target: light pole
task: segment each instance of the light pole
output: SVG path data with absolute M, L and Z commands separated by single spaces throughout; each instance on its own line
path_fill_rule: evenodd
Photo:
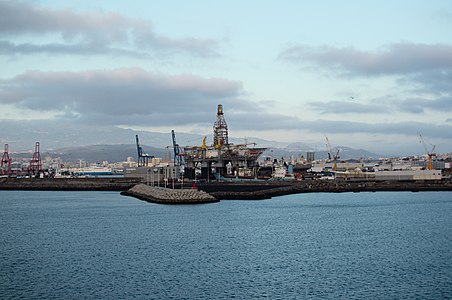
M 158 182 L 157 183 L 159 188 L 160 180 L 160 171 L 158 168 L 157 170 L 158 174 L 157 172 L 158 176 Z
M 159 169 L 155 168 L 154 167 L 153 171 L 154 177 L 155 176 L 155 174 L 158 170 Z M 154 178 L 154 182 L 155 181 L 155 177 Z M 154 184 L 155 186 L 155 183 Z M 158 184 L 159 184 L 159 183 L 158 182 Z

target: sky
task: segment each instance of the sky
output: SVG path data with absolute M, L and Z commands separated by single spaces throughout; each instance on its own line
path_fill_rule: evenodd
M 126 128 L 162 132 L 211 134 L 218 103 L 223 105 L 230 137 L 253 137 L 286 143 L 303 142 L 324 151 L 326 135 L 333 146 L 344 145 L 380 153 L 412 155 L 426 153 L 418 134 L 422 134 L 428 150 L 435 145 L 438 153 L 452 152 L 452 2 L 447 0 L 423 1 L 414 0 L 386 1 L 300 1 L 290 0 L 209 1 L 205 0 L 125 1 L 92 0 L 88 1 L 10 1 L 0 0 L 0 121 L 34 120 L 39 127 L 39 120 L 53 121 L 56 127 L 65 123 Z M 6 132 L 0 132 L 0 139 L 5 140 Z

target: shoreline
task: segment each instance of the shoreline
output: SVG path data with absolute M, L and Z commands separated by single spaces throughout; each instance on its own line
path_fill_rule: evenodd
M 253 189 L 248 190 L 241 184 L 220 184 L 212 183 L 204 185 L 200 185 L 199 188 L 204 190 L 208 193 L 220 200 L 232 199 L 243 200 L 257 200 L 293 194 L 312 193 L 320 193 L 371 192 L 393 192 L 397 191 L 404 192 L 439 191 L 452 191 L 452 181 L 437 181 L 433 182 L 417 181 L 354 181 L 332 180 L 309 180 L 305 181 L 300 181 L 285 183 L 272 183 L 253 186 Z
M 392 191 L 408 191 L 412 192 L 429 191 L 452 191 L 452 180 L 428 181 L 356 181 L 334 180 L 307 180 L 305 181 L 293 181 L 287 182 L 281 181 L 263 182 L 259 181 L 253 182 L 220 182 L 198 183 L 197 186 L 198 190 L 203 191 L 220 200 L 257 200 L 292 194 L 311 193 L 373 192 Z M 124 192 L 141 183 L 137 179 L 123 178 L 23 178 L 19 179 L 15 178 L 0 178 L 0 190 L 22 190 L 65 191 L 115 191 Z M 188 182 L 183 189 L 192 189 Z M 181 185 L 176 185 L 179 190 Z

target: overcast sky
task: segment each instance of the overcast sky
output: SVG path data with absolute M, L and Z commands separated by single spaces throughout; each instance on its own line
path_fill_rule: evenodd
M 425 153 L 417 135 L 420 131 L 429 144 L 435 144 L 438 152 L 452 152 L 452 1 L 391 1 L 234 1 L 174 1 L 99 1 L 8 1 L 0 0 L 0 120 L 49 119 L 57 124 L 64 122 L 168 132 L 172 130 L 211 135 L 217 104 L 222 103 L 232 137 L 256 137 L 284 142 L 304 142 L 324 149 L 326 134 L 332 144 L 363 148 L 379 153 Z

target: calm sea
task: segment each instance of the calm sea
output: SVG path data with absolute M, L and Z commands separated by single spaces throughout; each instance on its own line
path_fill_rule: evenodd
M 303 299 L 307 298 L 378 299 L 408 298 L 413 299 L 443 299 L 452 297 L 452 192 L 398 192 L 329 194 L 325 193 L 291 195 L 260 201 L 223 201 L 213 204 L 176 206 L 151 204 L 113 192 L 48 192 L 0 191 L 0 299 L 7 299 L 238 299 Z

